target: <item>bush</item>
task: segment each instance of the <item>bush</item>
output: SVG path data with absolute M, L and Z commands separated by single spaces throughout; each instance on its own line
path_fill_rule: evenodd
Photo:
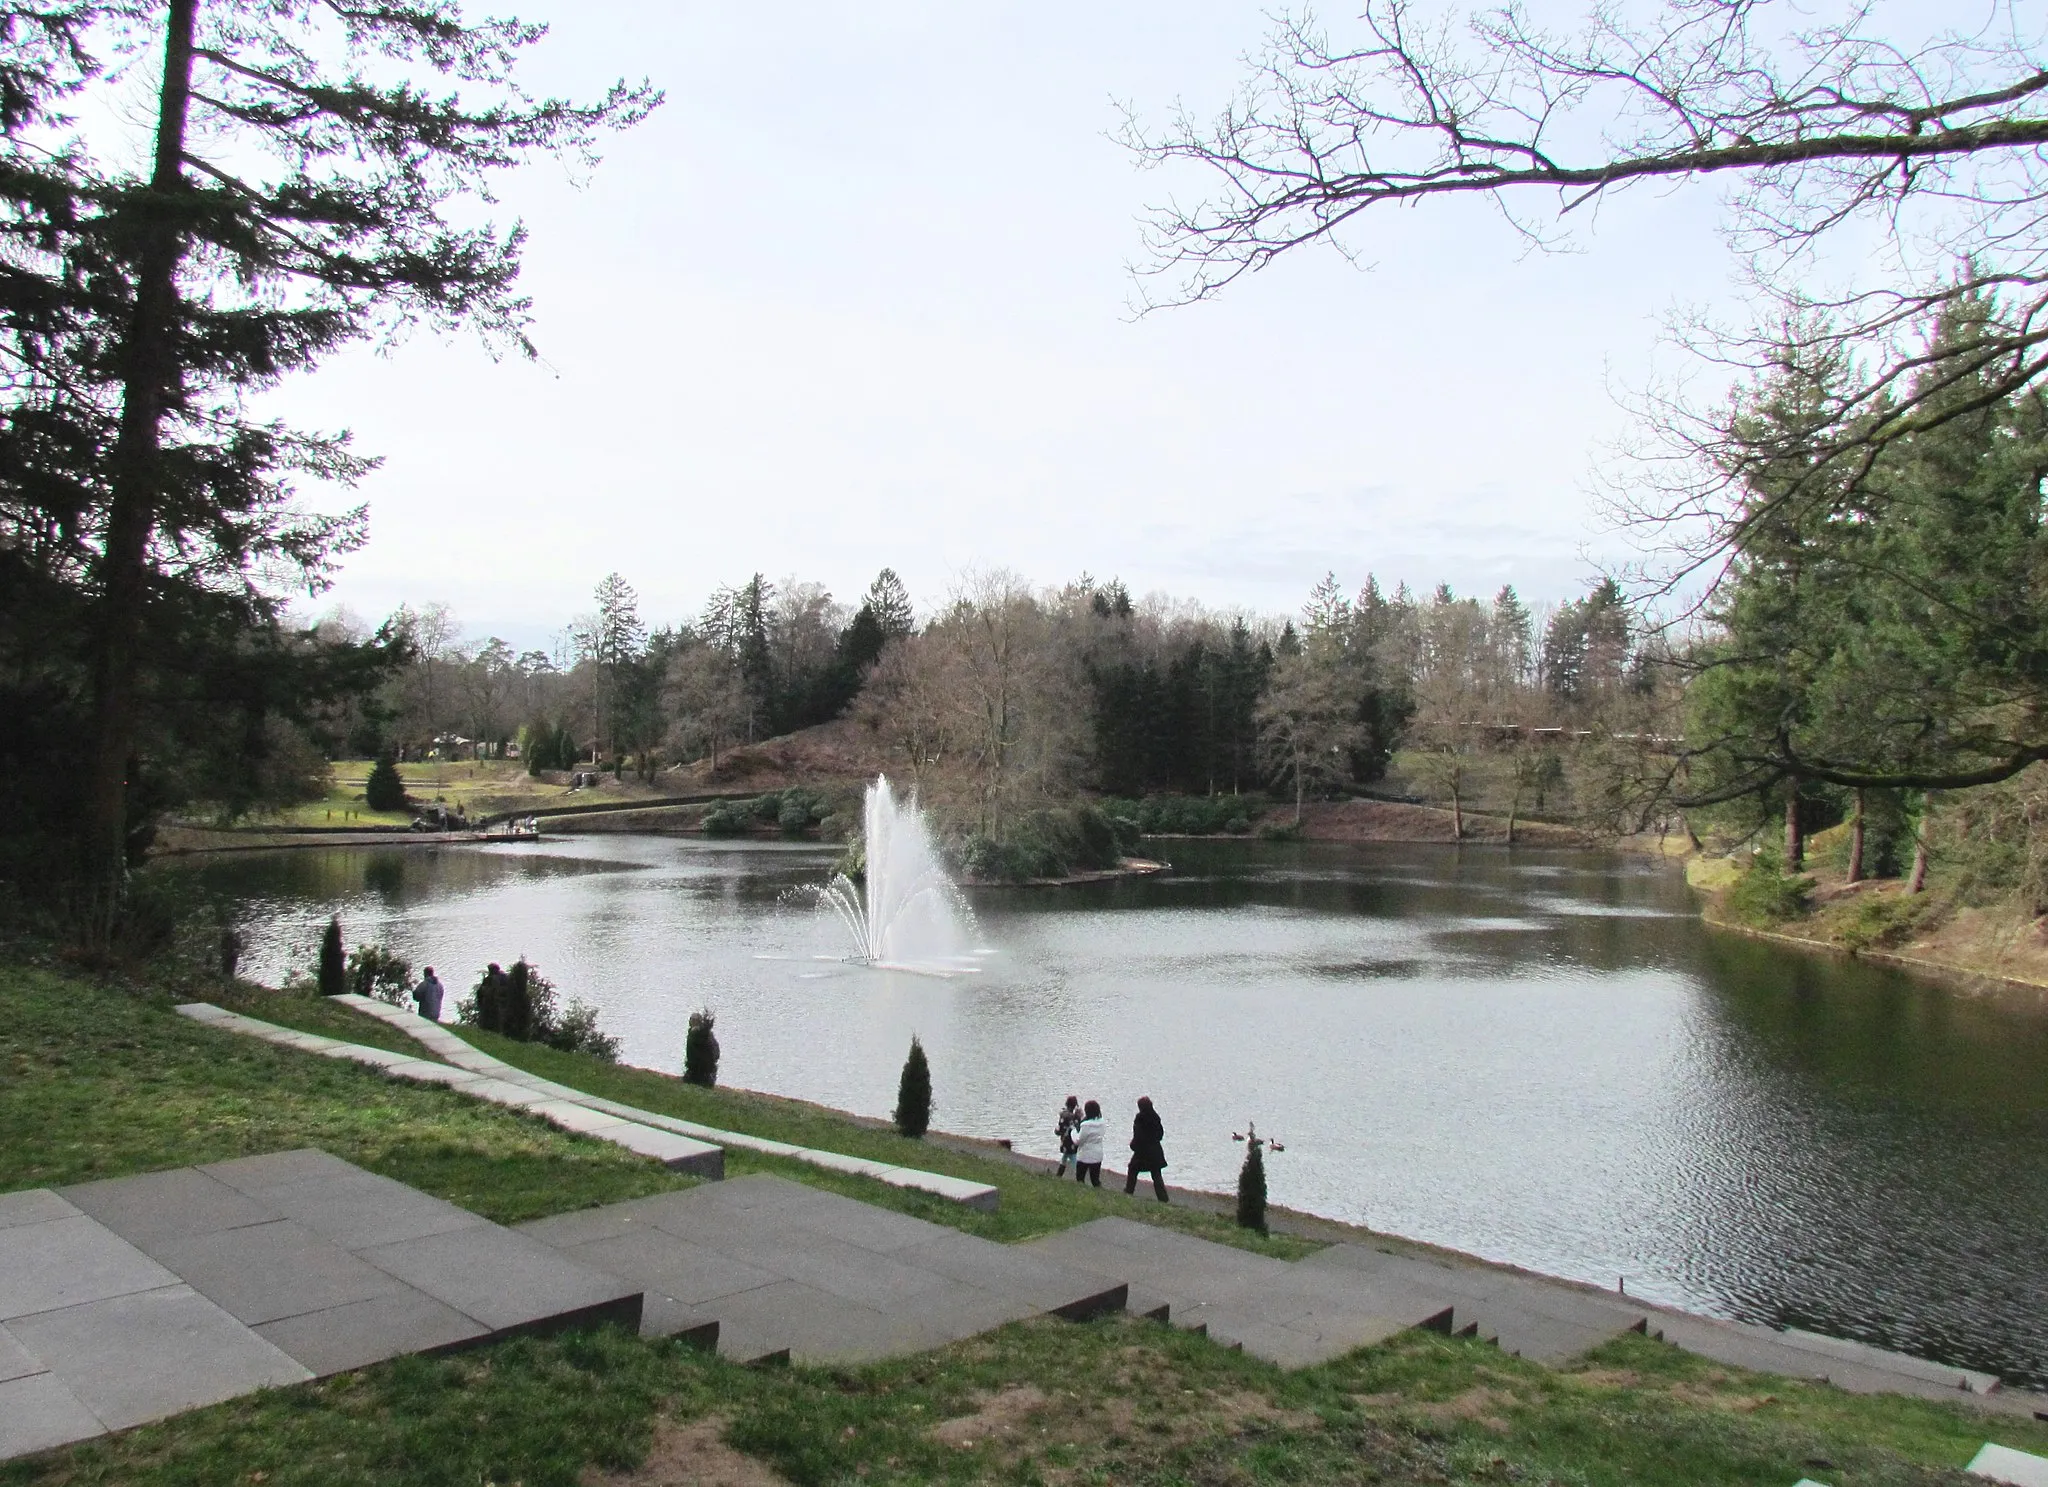
M 930 1073 L 926 1055 L 915 1034 L 900 1077 L 898 1101 L 893 1115 L 898 1131 L 904 1136 L 914 1139 L 921 1138 L 928 1130 L 932 1104 Z
M 962 864 L 973 877 L 991 881 L 1019 881 L 1067 876 L 1076 872 L 1114 868 L 1122 858 L 1125 840 L 1113 818 L 1097 805 L 1038 810 L 1016 819 L 1001 839 L 977 833 L 968 838 L 961 849 Z
M 404 810 L 408 802 L 407 793 L 389 750 L 379 755 L 366 781 L 365 802 L 371 811 L 392 812 Z
M 690 1014 L 686 1036 L 683 1075 L 685 1081 L 708 1088 L 715 1086 L 720 1050 L 714 1031 L 715 1017 L 709 1007 Z
M 1737 920 L 1755 925 L 1775 925 L 1800 917 L 1807 912 L 1813 883 L 1810 878 L 1785 872 L 1777 854 L 1764 850 L 1753 857 L 1751 865 L 1727 892 L 1727 907 Z
M 331 918 L 323 934 L 319 954 L 317 972 L 317 989 L 321 996 L 336 996 L 346 993 L 349 988 L 346 960 L 343 947 L 342 931 L 337 916 Z
M 1121 818 L 1146 835 L 1197 835 L 1242 834 L 1250 829 L 1251 819 L 1265 808 L 1264 798 L 1221 794 L 1213 796 L 1156 795 L 1137 799 L 1105 798 L 1099 805 L 1113 818 Z
M 752 828 L 753 818 L 750 802 L 725 802 L 711 808 L 702 819 L 701 828 L 707 836 L 727 837 L 745 835 Z
M 1267 1182 L 1263 1163 L 1262 1142 L 1256 1139 L 1248 1139 L 1246 1156 L 1238 1178 L 1236 1208 L 1237 1225 L 1265 1234 L 1267 1230 Z
M 1835 925 L 1836 937 L 1842 945 L 1853 951 L 1884 948 L 1909 940 L 1922 923 L 1929 900 L 1924 896 L 1872 892 L 1860 895 Z
M 364 944 L 350 954 L 347 965 L 349 987 L 356 995 L 376 998 L 395 1005 L 402 1004 L 411 984 L 410 962 L 381 946 Z
M 472 994 L 456 1006 L 456 1022 L 522 1041 L 539 1043 L 567 1052 L 588 1054 L 608 1062 L 617 1062 L 621 1040 L 600 1030 L 598 1009 L 581 999 L 572 999 L 565 1011 L 560 1008 L 558 988 L 522 957 L 509 972 L 485 970 Z

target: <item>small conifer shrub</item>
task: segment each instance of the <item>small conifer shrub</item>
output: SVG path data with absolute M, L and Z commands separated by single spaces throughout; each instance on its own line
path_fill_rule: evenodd
M 900 1077 L 898 1101 L 893 1115 L 897 1128 L 902 1135 L 914 1139 L 921 1138 L 928 1130 L 932 1104 L 931 1082 L 928 1062 L 920 1041 L 914 1036 Z
M 683 1077 L 685 1081 L 708 1088 L 715 1086 L 721 1048 L 714 1034 L 715 1015 L 708 1007 L 690 1014 L 686 1036 Z
M 1247 1153 L 1238 1178 L 1236 1210 L 1237 1225 L 1265 1234 L 1267 1230 L 1267 1186 L 1261 1141 L 1253 1140 L 1247 1143 Z
M 317 983 L 319 993 L 324 996 L 344 995 L 349 989 L 346 959 L 338 916 L 333 916 L 324 931 L 319 952 Z

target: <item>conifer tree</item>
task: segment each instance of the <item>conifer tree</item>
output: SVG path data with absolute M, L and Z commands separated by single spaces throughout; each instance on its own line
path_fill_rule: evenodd
M 337 916 L 332 916 L 323 934 L 319 954 L 317 991 L 323 996 L 335 996 L 345 994 L 349 989 L 342 930 Z
M 928 1130 L 932 1104 L 931 1080 L 927 1058 L 918 1038 L 914 1035 L 900 1078 L 898 1100 L 893 1115 L 900 1134 L 914 1139 L 921 1138 Z
M 1261 1141 L 1253 1140 L 1247 1143 L 1247 1152 L 1238 1177 L 1236 1204 L 1236 1224 L 1263 1234 L 1267 1232 L 1267 1186 Z
M 0 114 L 0 207 L 12 253 L 0 302 L 0 354 L 8 365 L 11 404 L 45 425 L 43 438 L 13 441 L 9 486 L 59 493 L 78 552 L 68 584 L 90 643 L 91 702 L 75 806 L 75 872 L 111 904 L 125 896 L 135 756 L 146 749 L 149 691 L 157 673 L 191 662 L 165 657 L 165 616 L 177 608 L 273 622 L 281 609 L 271 571 L 318 591 L 337 556 L 363 540 L 363 512 L 323 518 L 293 507 L 294 476 L 348 484 L 370 468 L 341 438 L 305 434 L 249 416 L 247 396 L 349 344 L 417 326 L 476 329 L 497 346 L 528 354 L 528 303 L 514 288 L 525 232 L 474 219 L 467 209 L 502 171 L 538 154 L 587 158 L 601 132 L 635 122 L 660 100 L 651 88 L 618 85 L 594 105 L 528 97 L 513 74 L 544 29 L 509 20 L 466 21 L 454 0 L 331 6 L 304 0 L 80 0 L 33 16 L 10 8 Z M 116 132 L 133 117 L 131 90 L 149 77 L 148 140 L 117 140 L 102 160 L 74 120 L 90 114 Z M 91 932 L 111 934 L 110 913 Z
M 408 802 L 408 796 L 390 750 L 380 752 L 366 781 L 364 800 L 366 805 L 371 811 L 392 812 L 405 810 Z

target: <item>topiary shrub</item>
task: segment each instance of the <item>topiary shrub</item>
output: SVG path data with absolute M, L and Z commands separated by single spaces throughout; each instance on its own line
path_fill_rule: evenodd
M 715 1017 L 709 1007 L 690 1014 L 687 1027 L 682 1078 L 686 1081 L 707 1088 L 715 1086 L 721 1048 L 714 1034 Z
M 317 988 L 320 995 L 333 996 L 345 994 L 349 988 L 349 983 L 341 929 L 337 916 L 331 918 L 323 934 L 319 954 L 317 974 Z
M 530 982 L 532 970 L 522 956 L 508 971 L 501 989 L 498 1012 L 499 1033 L 519 1041 L 532 1040 L 535 1021 Z
M 1247 1142 L 1247 1153 L 1238 1178 L 1236 1204 L 1236 1221 L 1238 1225 L 1263 1234 L 1267 1233 L 1267 1183 L 1263 1161 L 1262 1142 L 1254 1139 Z
M 900 1078 L 898 1099 L 893 1117 L 900 1135 L 914 1139 L 921 1138 L 928 1130 L 932 1104 L 930 1073 L 927 1058 L 918 1038 L 914 1035 Z
M 383 812 L 404 811 L 408 802 L 407 794 L 391 753 L 387 750 L 379 755 L 366 781 L 365 802 L 369 810 Z

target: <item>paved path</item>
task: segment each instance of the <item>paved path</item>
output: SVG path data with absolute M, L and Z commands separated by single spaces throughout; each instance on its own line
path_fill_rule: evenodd
M 489 1342 L 519 1332 L 641 1318 L 641 1291 L 538 1241 L 318 1151 L 297 1150 L 54 1190 L 36 1189 L 0 1195 L 0 1459 L 58 1446 L 272 1386 L 295 1383 L 398 1356 Z

